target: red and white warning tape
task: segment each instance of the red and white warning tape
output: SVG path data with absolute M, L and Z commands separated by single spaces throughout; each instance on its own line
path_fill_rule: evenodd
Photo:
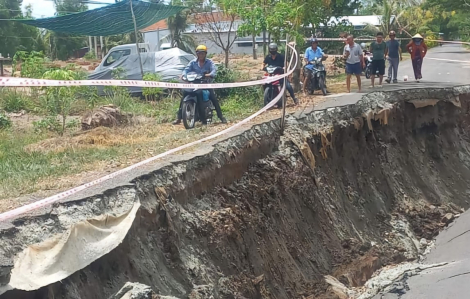
M 76 193 L 118 176 L 122 174 L 159 159 L 182 150 L 205 142 L 226 134 L 231 131 L 247 123 L 272 107 L 280 100 L 284 93 L 285 87 L 285 83 L 282 89 L 278 96 L 267 105 L 249 117 L 226 129 L 213 135 L 204 138 L 168 151 L 100 178 L 96 180 L 58 194 L 27 205 L 0 214 L 0 222 L 15 218 L 20 215 L 48 206 Z M 204 85 L 204 88 L 221 88 L 247 86 L 262 84 L 283 78 L 292 74 L 297 64 L 297 57 L 298 55 L 293 46 L 288 46 L 293 49 L 293 54 L 289 63 L 288 72 L 282 75 L 271 77 L 270 80 L 260 80 L 248 82 L 243 82 L 244 85 L 232 85 L 238 83 L 220 84 L 212 84 Z M 123 85 L 115 81 L 109 80 L 109 85 L 132 86 L 155 87 L 188 88 L 201 88 L 201 84 L 179 84 L 168 86 L 156 86 L 143 84 L 143 81 L 121 81 Z M 40 80 L 26 79 L 30 82 L 42 83 L 38 86 L 67 86 L 88 85 L 84 83 L 75 84 L 77 82 L 91 82 L 89 81 L 62 81 Z M 2 86 L 18 86 L 13 79 L 0 81 L 6 83 Z M 96 81 L 91 81 L 93 85 L 104 85 Z M 139 85 L 128 85 L 133 84 L 128 82 L 137 82 Z M 29 85 L 20 85 L 24 87 Z
M 74 80 L 68 81 L 20 78 L 0 78 L 0 87 L 59 87 L 82 86 L 116 86 L 131 87 L 164 88 L 191 89 L 195 89 L 208 88 L 213 89 L 230 88 L 251 86 L 269 83 L 278 80 L 280 77 L 268 77 L 263 79 L 252 81 L 229 83 L 194 84 L 182 83 L 157 82 L 151 81 L 127 80 Z M 288 76 L 285 73 L 283 77 Z

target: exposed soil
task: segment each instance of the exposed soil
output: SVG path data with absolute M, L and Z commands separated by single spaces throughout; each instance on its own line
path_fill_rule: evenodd
M 0 229 L 0 237 L 4 245 L 1 250 L 0 274 L 12 267 L 14 257 L 25 245 L 44 240 L 67 229 L 70 224 L 99 214 L 122 211 L 135 200 L 140 200 L 143 206 L 124 242 L 111 252 L 66 279 L 33 292 L 9 291 L 0 297 L 20 299 L 41 298 L 111 298 L 129 281 L 149 285 L 156 294 L 184 298 L 346 298 L 325 281 L 325 275 L 331 275 L 348 287 L 362 286 L 379 267 L 417 259 L 423 248 L 423 244 L 430 240 L 464 208 L 469 207 L 470 179 L 470 96 L 468 89 L 455 99 L 454 90 L 440 91 L 423 90 L 405 93 L 377 93 L 369 96 L 360 104 L 333 111 L 316 112 L 300 119 L 289 118 L 284 137 L 277 135 L 277 121 L 254 127 L 243 134 L 220 143 L 212 150 L 143 175 L 121 190 L 133 189 L 135 194 L 124 197 L 117 188 L 89 199 L 64 203 L 41 216 L 22 218 Z M 9 279 L 4 275 L 0 280 L 5 282 Z

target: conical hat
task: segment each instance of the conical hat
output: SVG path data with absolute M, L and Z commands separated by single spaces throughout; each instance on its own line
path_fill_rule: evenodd
M 414 39 L 424 39 L 419 33 L 415 35 L 411 38 Z

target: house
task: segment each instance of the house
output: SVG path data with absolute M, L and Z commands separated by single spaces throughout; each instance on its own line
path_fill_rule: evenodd
M 237 28 L 244 22 L 240 18 L 228 16 L 220 12 L 211 12 L 193 15 L 189 21 L 189 25 L 184 34 L 190 35 L 195 40 L 196 44 L 205 44 L 211 53 L 216 54 L 223 54 L 224 50 L 213 41 L 214 32 L 217 32 L 217 36 L 226 44 L 229 38 L 233 44 L 230 51 L 233 54 L 252 54 L 253 50 L 252 36 L 243 37 L 236 35 Z M 354 27 L 355 30 L 362 30 L 368 25 L 380 27 L 382 17 L 377 15 L 370 15 L 368 16 L 347 16 L 339 18 L 332 17 L 327 23 L 326 26 L 331 26 L 336 23 L 346 22 Z M 161 40 L 165 35 L 169 35 L 169 31 L 166 22 L 161 21 L 143 30 L 145 43 L 157 44 L 157 40 Z M 257 51 L 260 55 L 263 51 L 263 34 L 259 34 L 255 39 Z M 325 27 L 323 23 L 314 27 L 311 23 L 307 28 L 314 28 L 318 31 L 318 36 L 321 36 L 321 28 Z M 266 43 L 269 43 L 267 32 L 266 34 Z M 396 18 L 393 15 L 391 22 Z
M 331 17 L 326 26 L 330 26 L 344 22 L 354 27 L 354 30 L 364 30 L 367 25 L 371 26 L 380 27 L 382 23 L 382 16 L 378 15 L 365 15 L 363 16 L 346 16 L 338 18 L 335 17 Z M 317 28 L 324 28 L 326 24 L 320 23 Z M 391 23 L 395 21 L 395 16 L 392 16 L 390 21 Z M 309 29 L 313 27 L 310 23 Z
M 162 20 L 144 29 L 140 30 L 140 31 L 143 35 L 144 42 L 149 44 L 156 45 L 156 49 L 159 50 L 161 49 L 163 39 L 170 34 L 170 31 L 166 20 Z

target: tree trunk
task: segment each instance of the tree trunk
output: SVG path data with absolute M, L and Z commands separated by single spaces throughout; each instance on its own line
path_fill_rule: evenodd
M 299 57 L 297 59 L 297 64 L 295 69 L 293 73 L 292 80 L 294 92 L 299 92 L 301 89 L 300 81 L 301 63 L 300 63 L 301 61 Z M 299 53 L 299 48 L 300 47 L 296 46 L 297 53 Z M 292 62 L 295 63 L 295 61 Z
M 257 60 L 257 56 L 256 41 L 256 35 L 254 34 L 252 35 L 252 39 L 253 55 L 253 59 L 256 60 Z
M 228 46 L 225 50 L 224 48 L 225 56 L 225 67 L 227 67 L 228 69 L 229 61 L 229 53 L 230 49 Z
M 267 31 L 263 30 L 263 53 L 265 57 L 267 54 L 267 47 L 266 36 L 266 32 Z

